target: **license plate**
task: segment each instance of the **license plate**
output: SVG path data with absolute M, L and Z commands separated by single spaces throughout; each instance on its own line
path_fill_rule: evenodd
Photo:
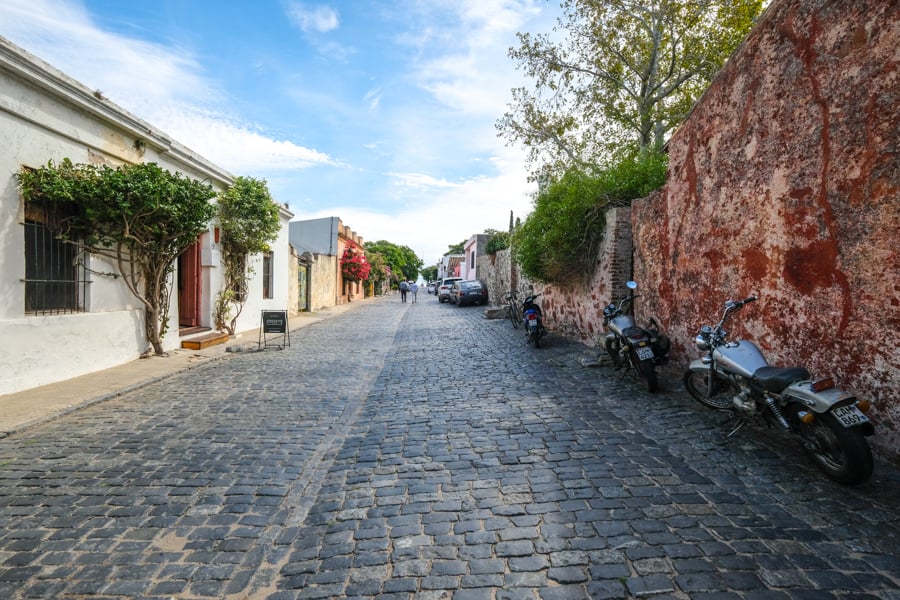
M 644 360 L 653 359 L 654 355 L 653 351 L 651 347 L 638 347 L 636 350 L 637 355 L 640 360 Z
M 831 412 L 839 421 L 844 427 L 852 427 L 869 421 L 865 414 L 860 411 L 856 406 L 849 405 L 833 409 Z

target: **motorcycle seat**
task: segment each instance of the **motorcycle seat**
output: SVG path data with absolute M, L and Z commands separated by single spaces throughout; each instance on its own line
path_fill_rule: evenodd
M 795 367 L 785 368 L 766 366 L 759 369 L 754 373 L 754 377 L 761 387 L 768 391 L 777 393 L 780 392 L 789 385 L 797 381 L 808 380 L 811 374 L 803 367 Z
M 622 332 L 622 335 L 630 341 L 636 342 L 643 341 L 649 339 L 647 332 L 641 328 L 636 326 L 626 327 Z

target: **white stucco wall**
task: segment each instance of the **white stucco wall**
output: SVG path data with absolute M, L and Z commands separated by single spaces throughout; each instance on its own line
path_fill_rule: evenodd
M 0 396 L 132 361 L 148 348 L 143 331 L 143 307 L 119 280 L 92 273 L 87 312 L 52 316 L 25 315 L 24 206 L 17 189 L 16 175 L 22 166 L 38 167 L 67 158 L 76 163 L 120 165 L 125 163 L 154 162 L 164 169 L 205 181 L 219 191 L 231 183 L 233 176 L 122 109 L 95 95 L 92 91 L 0 37 L 0 139 L 5 140 L 0 151 L 0 341 Z M 237 331 L 257 328 L 261 308 L 288 309 L 288 221 L 292 215 L 284 209 L 282 232 L 274 246 L 274 299 L 262 300 L 261 257 L 253 257 L 250 262 L 257 266 L 248 304 Z M 213 239 L 214 222 L 201 239 L 201 325 L 210 326 L 216 295 L 222 286 L 221 258 Z M 172 293 L 168 332 L 162 341 L 166 351 L 180 347 L 177 292 Z M 99 272 L 116 270 L 92 256 L 91 269 Z

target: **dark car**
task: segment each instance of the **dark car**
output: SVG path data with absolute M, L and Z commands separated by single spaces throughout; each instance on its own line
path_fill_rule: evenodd
M 452 284 L 449 294 L 449 301 L 458 306 L 462 306 L 476 304 L 487 304 L 488 296 L 487 288 L 481 280 L 461 280 Z

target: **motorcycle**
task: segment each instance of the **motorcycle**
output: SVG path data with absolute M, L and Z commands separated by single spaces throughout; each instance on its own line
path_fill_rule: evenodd
M 808 370 L 800 366 L 785 368 L 770 366 L 758 347 L 748 340 L 727 341 L 727 333 L 723 328 L 727 319 L 746 305 L 757 300 L 754 295 L 739 301 L 727 301 L 721 318 L 716 326 L 703 325 L 694 342 L 704 354 L 702 358 L 692 361 L 684 376 L 684 385 L 691 396 L 706 406 L 718 410 L 730 412 L 737 420 L 737 426 L 726 436 L 731 437 L 749 421 L 761 421 L 782 431 L 797 435 L 801 444 L 828 477 L 843 484 L 856 485 L 865 482 L 873 472 L 873 458 L 866 438 L 874 433 L 874 427 L 866 415 L 870 408 L 870 401 L 860 399 L 836 386 L 832 376 L 813 380 Z
M 609 331 L 605 339 L 605 347 L 615 369 L 625 369 L 623 375 L 632 372 L 644 380 L 649 392 L 655 392 L 658 388 L 656 365 L 665 364 L 670 345 L 668 338 L 660 333 L 658 324 L 652 317 L 646 329 L 637 326 L 633 317 L 625 312 L 633 305 L 634 299 L 640 296 L 633 293 L 638 283 L 629 280 L 625 285 L 632 291 L 617 303 L 611 303 L 603 309 L 603 324 Z
M 540 347 L 540 339 L 546 335 L 546 331 L 543 325 L 541 308 L 534 302 L 542 294 L 538 293 L 527 296 L 523 302 L 522 310 L 526 333 L 526 343 L 534 343 L 535 347 Z

